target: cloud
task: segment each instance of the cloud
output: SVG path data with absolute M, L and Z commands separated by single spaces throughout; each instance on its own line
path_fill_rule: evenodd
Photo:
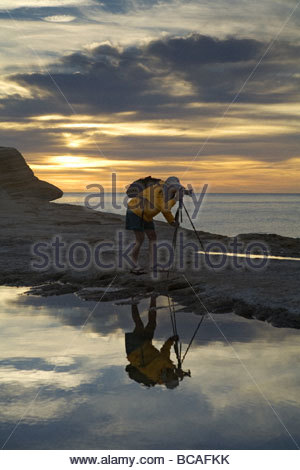
M 113 13 L 118 14 L 123 13 L 127 13 L 132 10 L 152 8 L 154 6 L 158 5 L 160 6 L 169 3 L 174 3 L 174 0 L 95 0 L 103 10 Z
M 20 74 L 13 77 L 14 81 L 30 88 L 37 89 L 44 93 L 48 93 L 57 101 L 58 93 L 57 89 L 53 84 L 53 80 L 64 93 L 68 101 L 74 105 L 84 106 L 86 109 L 104 113 L 146 108 L 155 106 L 169 100 L 165 94 L 157 90 L 153 93 L 153 87 L 151 83 L 154 76 L 153 71 L 149 70 L 134 57 L 128 60 L 116 50 L 108 51 L 106 46 L 103 52 L 101 46 L 90 56 L 83 54 L 73 54 L 65 59 L 66 66 L 70 71 L 63 71 L 63 63 L 59 70 L 51 74 L 52 78 L 44 73 Z M 29 105 L 28 110 L 30 114 L 31 103 L 35 109 L 37 104 L 26 101 Z M 50 103 L 50 109 L 52 99 L 47 98 Z
M 4 76 L 0 102 L 2 120 L 1 143 L 19 147 L 31 161 L 44 152 L 43 164 L 49 157 L 70 154 L 95 159 L 99 152 L 97 145 L 112 162 L 116 161 L 122 178 L 126 179 L 135 166 L 134 161 L 143 161 L 150 175 L 159 160 L 161 173 L 167 174 L 170 162 L 177 171 L 182 171 L 197 152 L 203 141 L 210 139 L 198 161 L 203 165 L 194 165 L 196 179 L 207 178 L 224 191 L 224 174 L 227 187 L 233 184 L 241 190 L 250 190 L 264 184 L 270 189 L 284 191 L 284 185 L 279 172 L 286 170 L 294 191 L 297 186 L 295 169 L 290 169 L 290 160 L 298 156 L 299 139 L 297 105 L 299 101 L 299 72 L 297 62 L 298 45 L 283 40 L 277 41 L 275 49 L 269 52 L 245 86 L 228 113 L 227 108 L 243 85 L 267 47 L 265 42 L 243 37 L 228 37 L 224 39 L 195 33 L 184 35 L 168 36 L 127 46 L 106 41 L 91 47 L 76 49 L 52 62 L 48 67 L 49 72 L 41 70 L 30 73 L 18 73 Z M 62 169 L 55 174 L 40 167 L 38 175 L 69 188 L 79 188 L 80 176 L 75 170 L 67 187 Z M 264 168 L 264 164 L 254 166 L 257 161 L 274 162 L 276 173 Z M 95 173 L 90 169 L 84 176 L 93 180 Z M 241 178 L 240 169 L 242 163 L 248 178 Z M 223 160 L 230 159 L 231 167 L 224 167 Z M 276 162 L 285 162 L 285 166 L 276 166 Z M 52 119 L 50 115 L 57 115 L 59 119 Z
M 51 7 L 28 7 L 16 8 L 11 11 L 0 9 L 0 19 L 11 21 L 11 17 L 16 21 L 41 21 L 44 17 L 67 16 L 71 16 L 75 18 L 81 16 L 80 10 L 74 6 L 68 7 L 63 6 L 57 7 L 49 6 Z
M 76 17 L 69 15 L 56 15 L 52 16 L 48 16 L 43 18 L 44 21 L 61 23 L 68 22 L 70 22 L 77 18 Z
M 251 39 L 230 38 L 222 40 L 197 34 L 193 34 L 185 37 L 169 38 L 152 41 L 147 47 L 148 55 L 159 59 L 161 63 L 167 63 L 170 70 L 181 74 L 185 80 L 192 84 L 197 91 L 198 96 L 202 101 L 223 102 L 230 102 L 241 88 L 268 47 L 265 43 Z M 299 47 L 283 42 L 277 45 L 276 49 L 265 58 L 251 78 L 251 81 L 239 96 L 239 100 L 245 102 L 278 102 L 294 100 L 299 94 L 299 77 L 296 73 L 300 69 L 295 63 L 295 58 L 299 52 Z
M 91 4 L 91 1 L 87 0 L 16 0 L 13 2 L 10 0 L 1 0 L 1 8 L 8 10 L 13 10 L 17 8 L 28 8 L 57 7 L 62 7 L 78 5 L 87 4 Z
M 92 0 L 88 1 L 78 0 L 67 0 L 63 2 L 42 0 L 32 1 L 24 1 L 6 3 L 5 1 L 1 3 L 0 12 L 0 19 L 10 19 L 12 16 L 14 20 L 21 21 L 38 21 L 47 18 L 47 21 L 62 22 L 58 20 L 48 20 L 52 17 L 60 17 L 72 15 L 76 18 L 87 19 L 86 15 L 92 15 L 87 21 L 96 21 L 100 19 L 99 15 L 109 13 L 117 15 L 127 14 L 135 11 L 149 9 L 156 5 L 162 7 L 164 4 L 173 3 L 173 0 L 167 0 L 163 1 L 159 0 Z
M 85 50 L 66 55 L 49 67 L 51 75 L 39 72 L 18 74 L 9 77 L 12 81 L 32 92 L 34 99 L 25 101 L 17 96 L 9 102 L 10 112 L 19 104 L 27 115 L 37 113 L 39 108 L 47 108 L 47 114 L 60 112 L 62 107 L 68 108 L 59 90 L 64 94 L 66 98 L 79 112 L 96 113 L 135 111 L 142 115 L 150 112 L 159 113 L 163 118 L 166 106 L 170 106 L 173 111 L 195 101 L 221 103 L 230 103 L 247 79 L 265 48 L 267 44 L 251 39 L 229 38 L 223 40 L 197 34 L 180 37 L 172 37 L 151 41 L 147 44 L 122 48 L 106 43 L 89 50 Z M 239 97 L 239 102 L 250 103 L 277 103 L 297 100 L 299 96 L 299 77 L 294 61 L 297 47 L 283 42 L 276 50 L 258 69 Z M 4 99 L 0 103 L 5 110 L 7 106 Z M 186 107 L 185 114 L 189 114 Z
M 194 33 L 185 37 L 179 37 L 162 39 L 150 42 L 146 49 L 149 54 L 157 57 L 163 61 L 167 61 L 173 66 L 182 70 L 187 66 L 212 63 L 241 62 L 257 58 L 263 47 L 261 42 L 251 39 L 245 39 L 231 38 L 223 40 Z

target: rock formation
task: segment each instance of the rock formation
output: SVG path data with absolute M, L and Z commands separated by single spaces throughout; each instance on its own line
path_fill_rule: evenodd
M 27 164 L 23 156 L 15 148 L 5 147 L 0 147 L 0 189 L 2 193 L 13 199 L 33 198 L 38 200 L 51 201 L 62 197 L 63 193 L 59 188 L 47 182 L 39 180 Z

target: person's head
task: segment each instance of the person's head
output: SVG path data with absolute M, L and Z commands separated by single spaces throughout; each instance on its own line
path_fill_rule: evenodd
M 175 367 L 173 368 L 168 368 L 162 369 L 160 377 L 161 381 L 168 389 L 172 389 L 176 388 L 183 379 L 185 376 L 191 377 L 191 373 L 190 370 L 186 371 L 184 371 L 180 368 Z
M 165 184 L 170 188 L 175 188 L 173 189 L 178 190 L 184 187 L 182 185 L 180 182 L 179 178 L 175 176 L 170 176 L 165 180 Z
M 169 176 L 165 181 L 165 185 L 166 191 L 168 195 L 168 198 L 172 198 L 177 194 L 178 194 L 185 189 L 184 188 L 181 184 L 179 178 L 175 176 Z
M 174 368 L 166 368 L 162 370 L 161 375 L 160 377 L 162 382 L 168 389 L 172 389 L 176 388 L 179 384 L 179 380 L 175 370 Z

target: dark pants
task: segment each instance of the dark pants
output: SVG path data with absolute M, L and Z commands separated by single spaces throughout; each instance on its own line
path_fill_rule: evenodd
M 125 338 L 126 354 L 128 355 L 135 350 L 139 348 L 147 341 L 152 341 L 156 327 L 156 316 L 157 314 L 154 308 L 149 310 L 148 317 L 148 322 L 145 327 L 139 314 L 137 305 L 132 305 L 132 316 L 135 326 L 133 332 L 125 334 Z

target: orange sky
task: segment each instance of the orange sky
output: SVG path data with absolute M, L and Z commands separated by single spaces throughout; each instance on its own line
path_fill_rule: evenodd
M 134 179 L 149 175 L 164 178 L 171 175 L 177 175 L 185 185 L 191 183 L 196 190 L 208 183 L 210 192 L 300 193 L 300 161 L 299 138 L 300 95 L 299 32 L 300 8 L 293 10 L 295 1 L 274 1 L 246 2 L 182 0 L 125 0 L 121 2 L 86 0 L 3 0 L 0 9 L 1 72 L 0 85 L 0 145 L 15 147 L 23 154 L 37 176 L 55 184 L 65 191 L 85 191 L 87 185 L 94 183 L 102 184 L 108 192 L 111 188 L 111 174 L 116 172 L 119 192 Z
M 55 145 L 65 152 L 59 153 L 25 155 L 36 175 L 57 185 L 65 191 L 85 191 L 87 185 L 95 183 L 102 184 L 108 192 L 111 188 L 112 173 L 117 173 L 117 190 L 122 191 L 128 183 L 140 177 L 148 175 L 164 178 L 172 174 L 179 176 L 184 184 L 191 184 L 198 189 L 204 184 L 208 184 L 211 192 L 253 192 L 266 193 L 271 192 L 294 193 L 299 192 L 300 172 L 300 157 L 297 153 L 275 159 L 271 157 L 263 159 L 259 153 L 255 159 L 255 147 L 260 151 L 269 145 L 269 141 L 281 135 L 286 138 L 289 133 L 293 134 L 299 125 L 299 108 L 291 104 L 290 106 L 273 105 L 247 106 L 247 117 L 242 116 L 246 106 L 237 104 L 232 113 L 220 122 L 217 118 L 205 120 L 197 119 L 183 121 L 179 120 L 141 121 L 126 121 L 126 113 L 98 118 L 87 116 L 42 115 L 19 125 L 20 131 L 37 127 L 49 133 L 57 130 Z M 239 142 L 245 139 L 249 139 L 249 147 L 254 155 L 230 154 L 230 147 L 238 152 Z M 124 136 L 138 138 L 126 146 L 121 143 Z M 267 123 L 259 117 L 259 112 L 270 115 Z M 286 120 L 287 112 L 294 117 Z M 18 128 L 18 123 L 7 125 Z M 262 138 L 268 142 L 260 144 Z M 153 137 L 159 141 L 150 141 Z M 188 149 L 189 155 L 184 155 Z M 210 140 L 205 143 L 207 136 Z M 256 113 L 252 116 L 255 107 Z
M 300 158 L 291 159 L 282 163 L 268 164 L 236 157 L 230 159 L 221 159 L 219 155 L 213 162 L 211 158 L 207 160 L 202 159 L 198 162 L 193 163 L 192 169 L 186 173 L 176 170 L 176 165 L 173 165 L 172 174 L 178 175 L 184 174 L 180 179 L 186 185 L 191 183 L 196 190 L 200 190 L 203 184 L 208 184 L 210 192 L 249 192 L 266 193 L 270 192 L 287 193 L 299 192 L 300 170 Z M 117 190 L 122 191 L 126 185 L 135 179 L 149 175 L 164 179 L 171 174 L 167 171 L 167 161 L 163 172 L 157 170 L 157 165 L 147 161 L 138 166 L 134 161 L 124 161 L 115 166 L 115 171 L 111 171 L 109 167 L 111 162 L 103 159 L 90 159 L 86 157 L 56 156 L 47 158 L 48 164 L 32 164 L 31 167 L 39 178 L 46 180 L 58 186 L 66 192 L 84 192 L 88 184 L 100 184 L 109 192 L 112 187 L 112 173 L 115 172 L 117 176 Z M 90 161 L 96 167 L 91 169 L 85 164 Z M 288 179 L 290 186 L 285 185 Z M 182 164 L 177 165 L 182 169 Z

